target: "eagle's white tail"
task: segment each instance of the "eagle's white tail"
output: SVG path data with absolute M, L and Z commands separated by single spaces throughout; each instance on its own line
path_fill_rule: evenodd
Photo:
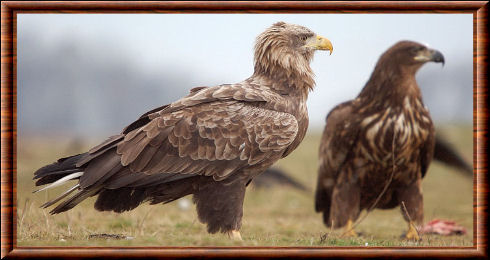
M 70 180 L 77 178 L 83 175 L 83 172 L 76 172 L 59 179 L 49 185 L 38 190 L 33 192 L 35 193 L 48 189 L 59 186 Z

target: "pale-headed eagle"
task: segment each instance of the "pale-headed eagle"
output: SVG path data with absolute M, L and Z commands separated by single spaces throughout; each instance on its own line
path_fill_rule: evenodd
M 430 61 L 444 63 L 444 57 L 440 52 L 415 42 L 401 41 L 390 48 L 380 57 L 370 78 L 358 96 L 353 100 L 339 104 L 328 115 L 320 146 L 318 178 L 315 202 L 315 211 L 323 213 L 323 219 L 326 226 L 336 228 L 346 226 L 347 235 L 356 235 L 352 225 L 363 209 L 369 209 L 373 206 L 383 209 L 393 208 L 403 203 L 407 209 L 402 209 L 403 216 L 409 224 L 409 230 L 405 236 L 410 239 L 419 239 L 414 225 L 423 224 L 423 200 L 421 186 L 421 181 L 425 174 L 433 157 L 435 140 L 434 135 L 434 127 L 428 111 L 423 102 L 420 90 L 416 81 L 415 74 L 421 66 Z
M 333 50 L 330 41 L 302 26 L 278 22 L 267 29 L 257 37 L 254 56 L 254 74 L 238 84 L 227 84 L 211 87 L 200 87 L 192 89 L 186 97 L 148 112 L 124 129 L 121 134 L 113 136 L 85 153 L 64 158 L 35 172 L 36 185 L 50 184 L 41 190 L 64 183 L 69 180 L 78 179 L 77 184 L 55 199 L 42 206 L 48 207 L 62 200 L 50 213 L 55 214 L 69 210 L 88 197 L 98 196 L 95 205 L 96 210 L 121 212 L 134 209 L 143 202 L 148 201 L 152 204 L 167 203 L 191 194 L 196 205 L 199 220 L 207 225 L 209 233 L 224 232 L 239 240 L 245 190 L 248 183 L 279 159 L 285 157 L 297 147 L 304 137 L 308 124 L 306 102 L 309 91 L 314 87 L 313 73 L 309 65 L 316 50 Z

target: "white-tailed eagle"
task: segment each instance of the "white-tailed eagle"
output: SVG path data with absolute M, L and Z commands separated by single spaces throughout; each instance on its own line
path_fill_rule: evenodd
M 95 205 L 96 210 L 121 212 L 134 209 L 143 202 L 148 201 L 152 204 L 167 203 L 191 194 L 196 205 L 199 220 L 207 225 L 209 233 L 224 232 L 239 240 L 245 190 L 248 183 L 278 160 L 292 152 L 304 138 L 308 124 L 306 102 L 309 92 L 314 86 L 313 73 L 309 65 L 316 50 L 332 50 L 331 42 L 302 26 L 278 22 L 267 29 L 257 37 L 254 56 L 254 74 L 242 82 L 211 87 L 200 87 L 192 89 L 190 94 L 172 103 L 149 111 L 122 131 L 84 153 L 64 158 L 35 172 L 36 185 L 48 185 L 41 190 L 75 179 L 79 181 L 75 185 L 57 198 L 46 203 L 44 208 L 60 202 L 50 213 L 56 214 L 68 210 L 90 196 L 98 196 Z

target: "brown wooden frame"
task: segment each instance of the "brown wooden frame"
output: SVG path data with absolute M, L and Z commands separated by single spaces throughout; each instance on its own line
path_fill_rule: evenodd
M 404 256 L 413 257 L 431 256 L 450 257 L 472 256 L 487 257 L 487 236 L 488 184 L 487 180 L 488 114 L 486 99 L 488 95 L 488 15 L 489 1 L 465 1 L 447 2 L 443 1 L 415 2 L 402 1 L 392 2 L 226 2 L 116 2 L 109 1 L 93 2 L 9 2 L 1 2 L 1 169 L 1 257 L 88 257 L 154 257 L 158 256 L 179 257 L 205 256 L 210 257 L 232 257 L 237 255 L 255 257 L 274 257 L 297 256 L 308 257 L 335 256 L 370 257 L 383 256 L 400 257 Z M 424 247 L 376 247 L 372 248 L 350 247 L 163 247 L 28 247 L 17 247 L 16 242 L 17 229 L 16 220 L 16 129 L 17 83 L 16 67 L 17 13 L 244 13 L 251 13 L 464 13 L 473 14 L 473 83 L 474 87 L 473 102 L 474 180 L 474 245 L 470 247 L 452 247 L 448 248 Z

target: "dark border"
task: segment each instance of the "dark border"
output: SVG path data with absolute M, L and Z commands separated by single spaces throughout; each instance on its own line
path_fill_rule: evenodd
M 375 1 L 363 2 L 359 1 L 345 2 L 304 2 L 282 1 L 251 2 L 239 1 L 217 2 L 192 1 L 180 2 L 111 2 L 107 1 L 87 2 L 24 2 L 8 1 L 1 4 L 1 176 L 1 257 L 23 258 L 36 256 L 45 258 L 62 257 L 80 258 L 85 257 L 189 257 L 197 256 L 218 257 L 248 256 L 253 257 L 283 257 L 287 256 L 318 257 L 374 257 L 378 256 L 393 257 L 421 257 L 428 256 L 451 257 L 487 257 L 487 201 L 488 185 L 487 181 L 488 113 L 486 101 L 488 97 L 488 26 L 488 1 L 443 1 L 411 2 L 405 1 L 385 2 Z M 16 49 L 17 13 L 473 13 L 473 42 L 474 82 L 473 138 L 474 144 L 474 247 L 379 247 L 371 248 L 347 247 L 121 247 L 17 247 L 16 242 L 16 104 L 17 97 L 16 85 Z

